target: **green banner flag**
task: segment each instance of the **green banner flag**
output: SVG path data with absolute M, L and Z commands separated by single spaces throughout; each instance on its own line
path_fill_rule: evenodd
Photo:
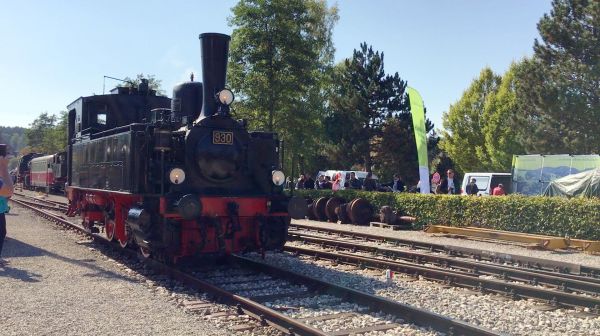
M 428 166 L 427 145 L 425 122 L 424 104 L 420 94 L 414 89 L 408 86 L 407 90 L 410 102 L 410 106 L 413 123 L 413 127 L 415 132 L 415 137 L 418 156 L 420 183 L 420 187 L 421 193 L 426 194 L 430 193 L 429 172 Z

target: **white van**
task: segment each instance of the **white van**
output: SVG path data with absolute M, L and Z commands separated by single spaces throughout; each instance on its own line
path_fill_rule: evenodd
M 368 173 L 363 171 L 352 171 L 330 170 L 325 171 L 319 171 L 317 174 L 317 178 L 314 182 L 318 182 L 321 175 L 328 176 L 331 178 L 331 182 L 333 182 L 337 174 L 340 173 L 342 178 L 341 185 L 341 190 L 346 189 L 345 185 L 350 178 L 350 173 L 355 172 L 356 178 L 360 180 L 362 185 Z M 372 178 L 377 182 L 378 178 L 375 174 L 372 174 Z
M 466 195 L 466 187 L 469 182 L 472 178 L 476 178 L 476 184 L 479 190 L 478 195 L 482 195 L 487 196 L 491 195 L 494 188 L 498 186 L 498 184 L 502 183 L 506 194 L 512 193 L 512 175 L 509 173 L 465 173 L 462 183 L 461 191 L 461 195 Z

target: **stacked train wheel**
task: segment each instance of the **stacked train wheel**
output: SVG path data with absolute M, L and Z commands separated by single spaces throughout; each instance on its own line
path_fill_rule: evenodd
M 351 202 L 349 204 L 349 209 L 347 206 L 347 212 L 352 222 L 359 225 L 368 225 L 373 217 L 373 209 L 369 202 L 364 199 L 360 198 L 356 198 Z
M 320 221 L 326 221 L 327 219 L 327 215 L 325 211 L 326 209 L 326 205 L 330 198 L 328 197 L 321 197 L 316 200 L 313 204 L 313 212 L 315 216 L 316 219 Z
M 349 202 L 346 202 L 343 198 L 334 196 L 335 197 L 321 197 L 311 202 L 307 199 L 307 216 L 309 220 L 327 221 L 335 223 L 339 221 L 342 224 L 346 224 L 353 223 L 359 225 L 368 225 L 373 218 L 374 214 L 373 208 L 368 201 L 362 198 L 356 198 Z
M 345 202 L 345 200 L 339 197 L 331 197 L 327 202 L 325 208 L 325 213 L 328 220 L 328 221 L 333 222 L 337 222 L 339 218 L 335 211 L 339 206 Z
M 348 214 L 348 207 L 349 209 L 348 203 L 344 203 L 339 205 L 335 210 L 339 220 L 341 224 L 350 224 L 351 220 Z

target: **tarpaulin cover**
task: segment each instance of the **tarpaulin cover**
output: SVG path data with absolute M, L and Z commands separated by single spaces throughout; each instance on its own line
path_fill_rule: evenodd
M 555 180 L 549 183 L 548 187 L 544 190 L 544 196 L 558 196 L 570 198 L 573 197 L 600 197 L 600 168 L 590 170 L 579 173 L 566 176 Z
M 512 172 L 513 176 L 513 192 L 528 195 L 542 195 L 551 181 L 570 175 L 593 169 L 600 168 L 600 155 L 576 155 L 561 154 L 557 155 L 517 155 L 513 156 Z

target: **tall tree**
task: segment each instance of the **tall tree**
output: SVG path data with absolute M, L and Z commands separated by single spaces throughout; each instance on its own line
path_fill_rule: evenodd
M 64 151 L 67 143 L 67 113 L 63 111 L 58 119 L 56 115 L 50 115 L 46 112 L 43 113 L 30 124 L 30 128 L 25 131 L 25 135 L 27 140 L 28 151 L 44 153 L 49 154 Z
M 137 88 L 143 79 L 148 79 L 148 85 L 150 90 L 155 90 L 157 95 L 165 95 L 165 92 L 162 87 L 162 80 L 156 79 L 154 75 L 145 75 L 142 73 L 137 74 L 136 78 L 125 77 L 123 80 L 125 81 L 124 86 L 127 87 L 133 87 Z
M 374 138 L 372 150 L 373 158 L 373 169 L 382 181 L 391 180 L 394 174 L 399 174 L 407 184 L 415 184 L 419 181 L 418 156 L 412 119 L 410 112 L 403 112 L 394 117 L 387 118 L 382 125 L 380 135 Z M 430 137 L 428 140 L 428 150 L 435 146 L 435 142 Z M 426 120 L 426 130 L 429 131 L 433 128 L 433 124 L 428 120 Z
M 485 137 L 484 128 L 486 121 L 484 117 L 485 106 L 489 96 L 495 93 L 501 81 L 501 77 L 493 73 L 491 69 L 485 68 L 481 72 L 478 78 L 473 81 L 470 86 L 463 94 L 458 102 L 450 106 L 449 111 L 443 114 L 442 119 L 444 130 L 442 130 L 442 138 L 439 145 L 441 149 L 449 155 L 461 171 L 484 171 L 488 170 L 489 157 L 485 147 Z
M 25 128 L 19 127 L 8 127 L 0 126 L 0 143 L 7 144 L 9 152 L 18 152 L 24 147 L 26 142 L 25 135 Z
M 517 97 L 517 93 L 515 89 L 516 83 L 516 78 L 515 73 L 521 64 L 513 63 L 509 69 L 502 77 L 501 82 L 496 91 L 491 92 L 487 99 L 484 109 L 483 120 L 484 151 L 477 153 L 483 155 L 479 157 L 480 162 L 485 163 L 485 170 L 507 172 L 511 169 L 513 155 L 524 154 L 524 149 L 519 131 L 519 116 L 523 114 L 523 107 Z
M 381 139 L 384 122 L 390 118 L 399 118 L 398 122 L 390 122 L 388 126 L 392 129 L 403 128 L 412 128 L 411 124 L 406 122 L 409 111 L 405 92 L 406 84 L 397 73 L 393 75 L 386 75 L 384 69 L 384 55 L 365 43 L 361 43 L 359 50 L 354 50 L 352 58 L 344 61 L 343 65 L 337 65 L 334 77 L 335 89 L 329 100 L 330 111 L 326 119 L 326 125 L 327 133 L 334 144 L 332 150 L 337 156 L 363 165 L 367 171 L 372 171 L 374 151 L 377 147 L 376 142 Z
M 234 27 L 231 41 L 228 80 L 238 99 L 238 103 L 233 106 L 235 115 L 248 119 L 251 127 L 278 132 L 286 144 L 287 162 L 291 161 L 291 154 L 297 155 L 302 154 L 309 165 L 314 161 L 322 132 L 321 119 L 325 106 L 325 82 L 327 74 L 332 65 L 334 53 L 332 41 L 332 29 L 338 18 L 336 6 L 328 7 L 325 0 L 242 0 L 231 9 L 233 14 L 229 21 L 230 26 Z
M 47 148 L 48 140 L 48 135 L 55 125 L 56 121 L 56 116 L 48 114 L 47 112 L 43 112 L 30 124 L 30 128 L 26 130 L 25 134 L 27 140 L 27 144 L 31 149 L 33 151 L 41 152 L 45 152 Z
M 521 124 L 525 126 L 522 133 L 528 151 L 547 154 L 569 153 L 576 154 L 598 153 L 600 146 L 600 64 L 600 2 L 593 0 L 553 0 L 551 14 L 545 14 L 537 25 L 542 41 L 535 40 L 533 58 L 525 61 L 524 65 L 518 72 L 517 91 L 524 104 L 525 108 Z

